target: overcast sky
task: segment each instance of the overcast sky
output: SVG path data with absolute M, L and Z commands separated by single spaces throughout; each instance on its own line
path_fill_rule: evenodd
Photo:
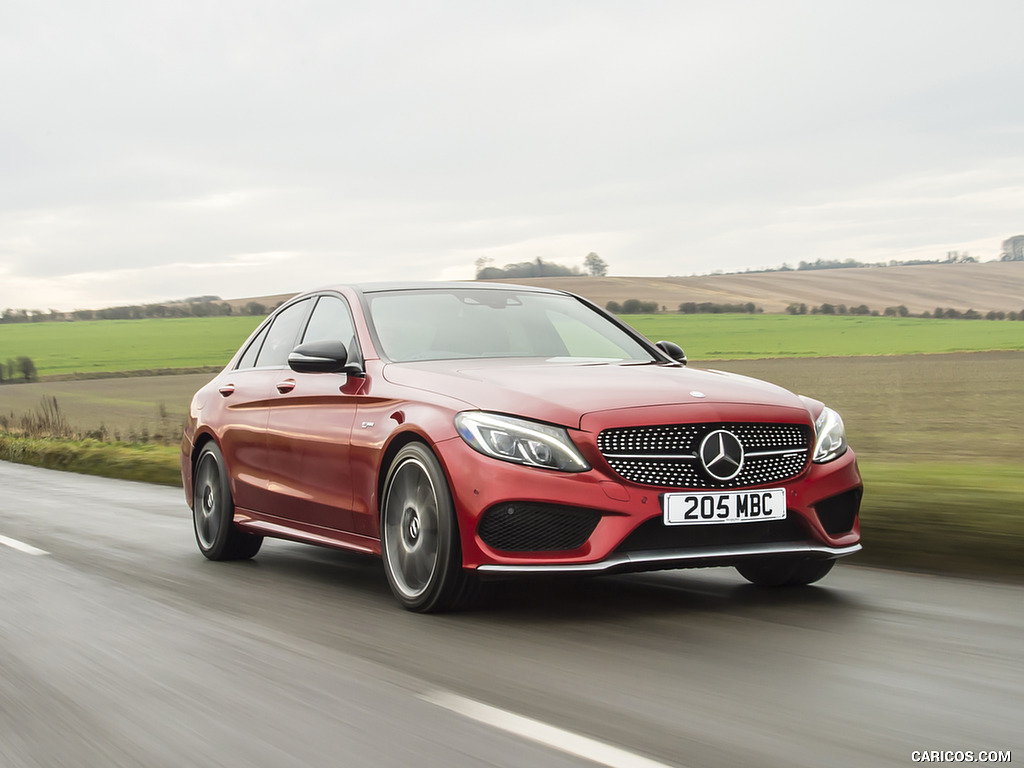
M 215 294 L 230 298 L 303 290 L 337 282 L 397 279 L 470 279 L 477 257 L 491 257 L 496 265 L 539 258 L 579 266 L 588 252 L 597 252 L 617 275 L 685 275 L 827 259 L 943 258 L 950 249 L 996 259 L 1002 239 L 1024 232 L 1024 2 L 929 0 L 870 2 L 593 1 L 285 2 L 107 2 L 4 0 L 0 6 L 0 307 L 64 310 Z

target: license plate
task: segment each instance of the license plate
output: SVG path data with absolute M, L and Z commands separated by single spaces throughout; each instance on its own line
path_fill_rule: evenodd
M 744 523 L 786 519 L 786 489 L 769 489 L 767 490 L 696 493 L 666 493 L 663 498 L 664 521 L 665 525 L 681 525 L 727 523 Z

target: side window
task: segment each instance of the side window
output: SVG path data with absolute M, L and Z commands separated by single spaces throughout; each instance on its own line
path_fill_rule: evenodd
M 318 301 L 312 313 L 303 338 L 303 343 L 322 341 L 341 341 L 346 347 L 351 358 L 355 350 L 355 333 L 352 319 L 346 301 L 334 296 L 322 296 Z
M 286 365 L 288 355 L 295 347 L 300 328 L 306 316 L 310 301 L 306 299 L 290 306 L 282 311 L 275 317 L 257 358 L 256 367 L 262 368 L 273 367 L 282 367 Z
M 270 325 L 266 325 L 259 334 L 252 342 L 246 350 L 235 367 L 238 370 L 253 368 L 255 365 L 256 358 L 267 335 Z

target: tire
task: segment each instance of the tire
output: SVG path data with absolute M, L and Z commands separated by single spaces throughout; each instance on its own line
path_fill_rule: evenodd
M 202 449 L 195 465 L 193 493 L 193 524 L 196 540 L 200 550 L 205 557 L 214 561 L 249 559 L 256 555 L 263 542 L 263 536 L 242 532 L 233 522 L 234 508 L 226 465 L 219 447 L 210 441 Z
M 422 443 L 410 443 L 400 450 L 389 467 L 382 494 L 381 515 L 381 539 L 384 568 L 390 588 L 399 602 L 408 610 L 423 613 L 460 609 L 469 606 L 477 596 L 477 578 L 462 567 L 462 552 L 453 501 L 443 470 L 433 453 Z
M 835 560 L 813 560 L 793 558 L 768 558 L 759 560 L 752 560 L 736 566 L 737 572 L 754 585 L 768 587 L 802 586 L 817 582 L 829 573 L 835 564 Z

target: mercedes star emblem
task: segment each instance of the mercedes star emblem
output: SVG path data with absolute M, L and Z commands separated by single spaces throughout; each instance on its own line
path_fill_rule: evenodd
M 720 481 L 727 481 L 736 477 L 741 471 L 744 460 L 744 452 L 740 440 L 732 433 L 726 430 L 716 430 L 707 435 L 702 442 L 700 448 L 700 455 L 704 468 L 711 477 Z

